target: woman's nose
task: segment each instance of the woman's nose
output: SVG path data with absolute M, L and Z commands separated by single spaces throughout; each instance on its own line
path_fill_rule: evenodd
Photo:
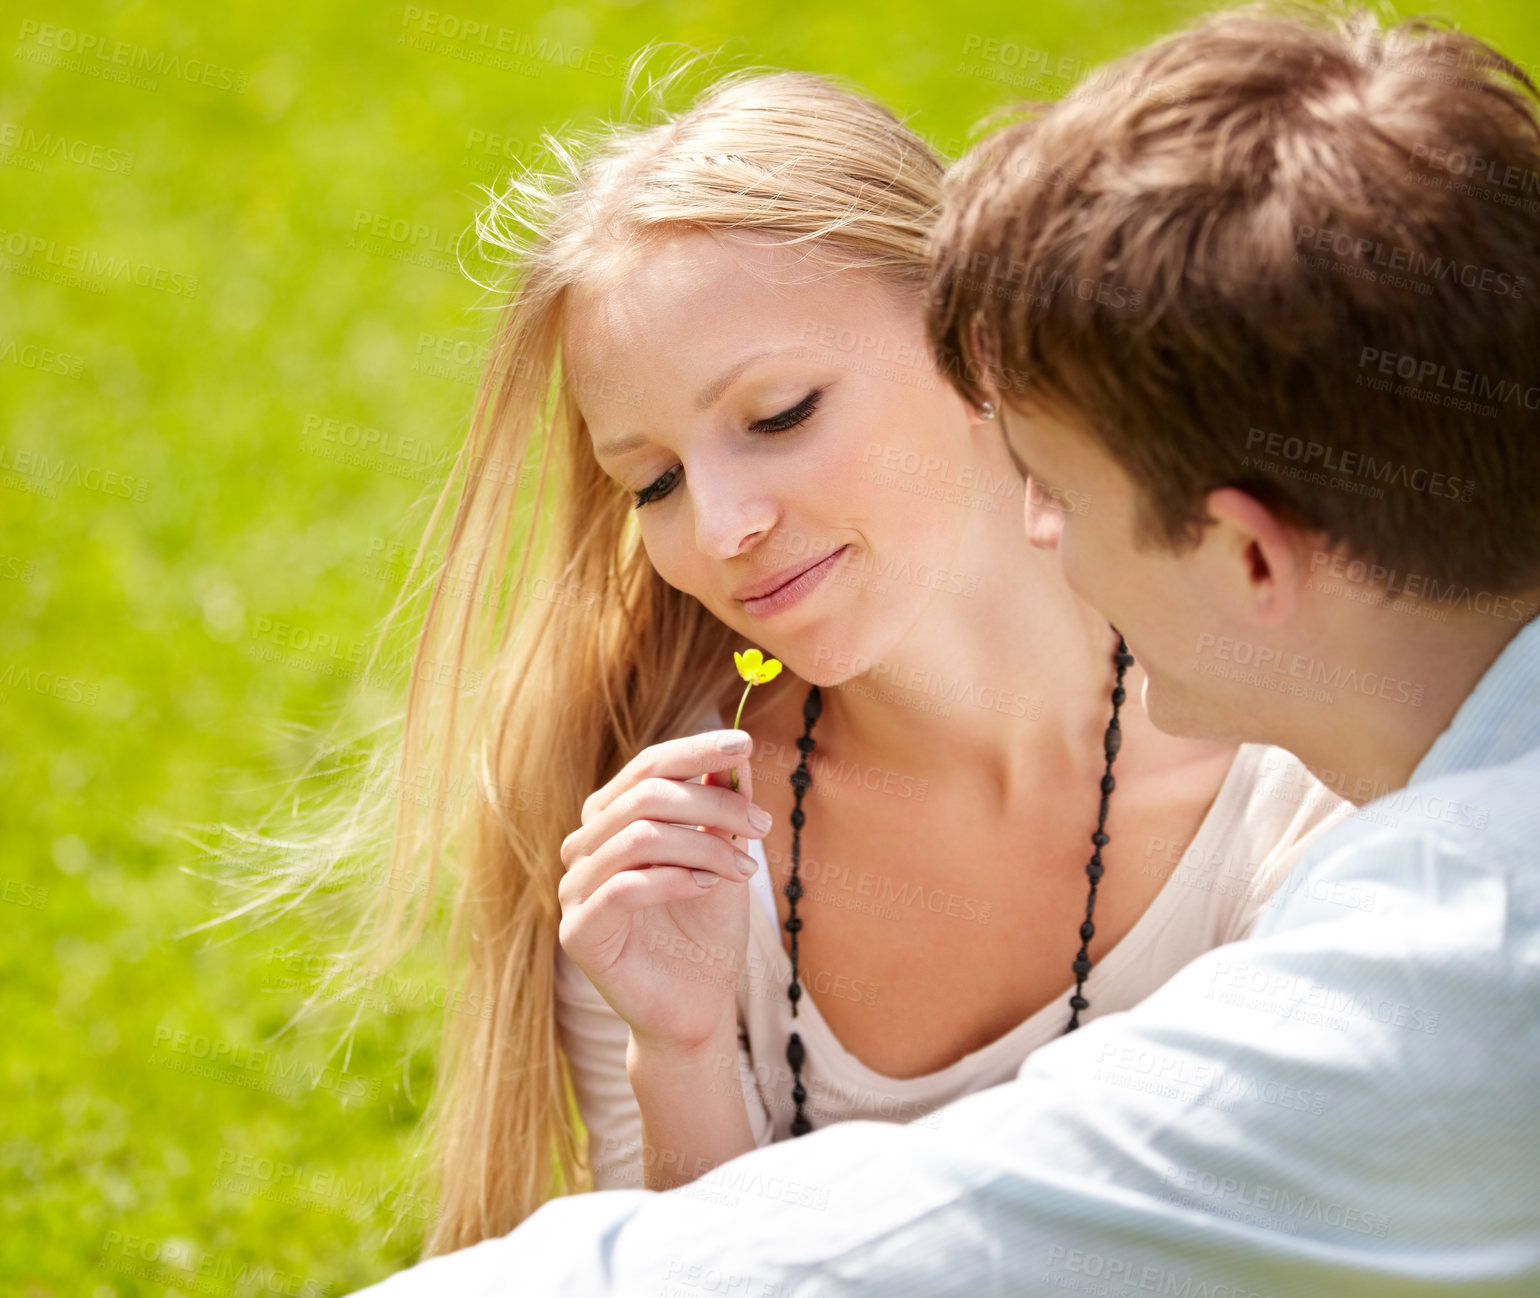
M 703 555 L 716 559 L 728 559 L 741 554 L 772 529 L 775 521 L 774 505 L 762 492 L 754 490 L 751 483 L 729 480 L 701 483 L 701 476 L 698 472 L 692 485 L 697 546 Z

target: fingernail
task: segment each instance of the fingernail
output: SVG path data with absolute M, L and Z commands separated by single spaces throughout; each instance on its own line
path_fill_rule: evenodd
M 719 881 L 719 876 L 709 871 L 699 870 L 692 870 L 691 872 L 697 884 L 702 888 L 708 888 L 716 885 Z
M 739 869 L 746 877 L 751 876 L 758 870 L 757 862 L 746 853 L 737 852 L 736 859 Z
M 731 731 L 723 734 L 718 740 L 719 751 L 726 753 L 741 753 L 749 750 L 752 743 L 751 737 L 745 732 L 739 731 Z
M 755 805 L 751 805 L 747 814 L 748 822 L 755 831 L 762 833 L 769 831 L 774 819 L 769 812 Z

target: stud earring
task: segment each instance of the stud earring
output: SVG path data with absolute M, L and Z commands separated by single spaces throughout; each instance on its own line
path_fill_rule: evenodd
M 985 420 L 992 420 L 996 418 L 997 411 L 993 403 L 986 401 L 979 406 L 979 413 L 981 418 Z

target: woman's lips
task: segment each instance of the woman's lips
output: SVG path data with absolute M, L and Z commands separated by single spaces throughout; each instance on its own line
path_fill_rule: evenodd
M 761 596 L 741 600 L 744 609 L 751 617 L 764 618 L 777 614 L 799 603 L 816 589 L 834 569 L 848 548 L 846 544 L 775 589 Z

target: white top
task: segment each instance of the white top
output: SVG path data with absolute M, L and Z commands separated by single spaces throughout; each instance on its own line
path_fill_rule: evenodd
M 1263 907 L 1276 906 L 1290 889 L 1275 892 L 1309 842 L 1350 814 L 1352 808 L 1317 781 L 1295 757 L 1280 749 L 1251 744 L 1241 746 L 1206 818 L 1178 862 L 1150 857 L 1140 864 L 1170 876 L 1130 931 L 1093 966 L 1084 990 L 1090 1004 L 1080 1022 L 1133 1007 L 1201 953 L 1248 935 Z M 1062 993 L 1007 1033 L 936 1072 L 899 1080 L 877 1073 L 846 1050 L 823 1019 L 811 995 L 803 995 L 795 1025 L 808 1051 L 801 1078 L 809 1094 L 804 1109 L 815 1130 L 852 1118 L 908 1122 L 924 1119 L 954 1099 L 1008 1081 L 1033 1051 L 1064 1034 L 1073 986 L 1067 981 Z M 589 1133 L 589 1157 L 597 1189 L 641 1187 L 641 1115 L 625 1071 L 629 1029 L 571 960 L 558 948 L 556 988 L 558 1028 L 572 1071 L 579 1110 Z M 791 963 L 780 942 L 779 923 L 762 843 L 750 839 L 747 849 L 758 861 L 746 959 L 737 992 L 740 1040 L 738 1078 L 723 1083 L 741 1087 L 757 1146 L 786 1138 L 794 1111 L 785 1047 L 794 1025 L 786 992 Z M 848 903 L 854 907 L 895 903 L 867 897 L 852 885 Z M 897 904 L 928 904 L 924 891 L 916 890 Z M 721 728 L 721 718 L 713 713 L 700 728 Z

